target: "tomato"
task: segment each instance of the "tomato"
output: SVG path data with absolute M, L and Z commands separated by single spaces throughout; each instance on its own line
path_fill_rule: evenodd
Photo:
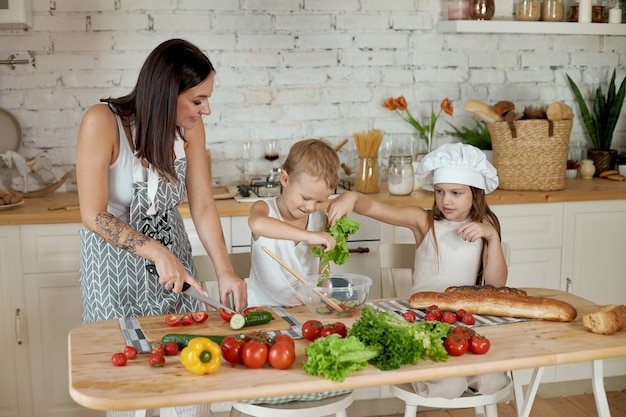
M 462 322 L 467 325 L 471 325 L 475 324 L 475 319 L 471 313 L 466 313 L 463 317 Z
M 183 326 L 186 326 L 194 323 L 194 321 L 190 314 L 185 314 L 181 317 L 180 322 Z
M 119 353 L 112 354 L 111 361 L 114 366 L 125 366 L 127 362 L 127 356 L 123 353 Z
M 407 310 L 403 315 L 403 317 L 406 321 L 411 322 L 415 322 L 415 321 L 417 318 L 416 313 L 412 310 Z
M 219 313 L 222 319 L 226 322 L 230 322 L 230 320 L 232 317 L 234 313 L 228 311 L 222 308 L 220 308 L 219 311 Z
M 295 342 L 293 338 L 290 335 L 286 334 L 277 334 L 274 338 L 275 343 L 279 343 L 280 342 L 290 344 L 295 350 Z
M 441 320 L 446 323 L 452 324 L 456 323 L 457 319 L 455 314 L 451 312 L 447 311 L 442 313 L 442 318 Z
M 245 309 L 244 309 L 243 313 L 246 317 L 252 312 L 263 311 L 265 310 L 261 307 L 249 307 Z
M 443 316 L 443 312 L 439 309 L 438 308 L 431 310 L 429 313 L 435 316 L 435 317 L 437 321 L 441 321 Z
M 338 334 L 337 330 L 332 326 L 334 325 L 324 325 L 320 333 L 320 337 L 324 337 L 328 336 L 332 334 Z
M 466 310 L 462 309 L 458 309 L 460 310 L 457 310 L 456 315 L 457 321 L 461 321 L 466 314 L 467 314 Z
M 461 336 L 453 334 L 447 337 L 444 343 L 444 347 L 449 355 L 454 356 L 459 356 L 464 354 L 468 349 L 469 345 L 469 341 L 465 338 Z
M 252 340 L 244 345 L 242 349 L 242 363 L 248 367 L 253 369 L 257 369 L 263 367 L 267 361 L 268 357 L 268 348 L 266 344 L 255 340 Z
M 428 307 L 427 307 L 425 311 L 427 313 L 429 313 L 433 311 L 434 310 L 438 310 L 438 306 L 436 305 L 432 305 Z
M 313 341 L 320 337 L 321 331 L 323 327 L 321 322 L 317 320 L 309 320 L 304 322 L 302 326 L 302 335 L 306 340 Z
M 149 363 L 151 367 L 163 367 L 165 363 L 165 359 L 163 354 L 161 353 L 151 353 L 149 359 Z
M 272 342 L 272 337 L 266 333 L 261 331 L 253 331 L 255 332 L 251 332 L 246 335 L 245 343 L 247 343 L 253 341 L 257 341 L 265 344 L 268 348 L 272 345 L 273 341 Z
M 296 355 L 294 346 L 293 346 L 287 342 L 276 342 L 269 350 L 268 357 L 268 361 L 273 368 L 280 369 L 286 369 L 291 367 L 295 361 Z
M 243 337 L 236 335 L 233 335 L 225 337 L 221 344 L 222 355 L 227 362 L 234 363 L 242 363 L 242 350 L 245 343 Z
M 132 346 L 125 346 L 124 351 L 124 353 L 127 359 L 134 359 L 138 354 L 138 349 Z
M 151 344 L 151 348 L 150 353 L 153 354 L 157 353 L 164 354 L 164 345 L 159 342 L 154 342 L 152 343 Z
M 479 354 L 484 354 L 489 350 L 490 346 L 490 341 L 486 337 L 476 334 L 471 336 L 469 343 L 469 349 L 472 353 Z
M 346 326 L 343 322 L 335 322 L 333 325 L 334 328 L 337 332 L 342 338 L 346 338 L 348 334 L 348 330 Z
M 170 356 L 174 356 L 178 354 L 179 352 L 179 348 L 177 344 L 177 343 L 172 341 L 165 344 L 164 349 L 164 354 Z
M 194 322 L 197 323 L 201 323 L 207 320 L 208 318 L 209 317 L 207 312 L 203 311 L 199 312 L 195 312 L 191 314 L 191 316 Z
M 439 320 L 436 314 L 430 313 L 426 313 L 423 320 L 426 321 L 439 321 Z
M 464 337 L 468 339 L 476 333 L 473 329 L 463 326 L 458 326 L 453 329 L 452 334 L 458 335 Z
M 168 314 L 165 319 L 165 323 L 170 326 L 177 326 L 180 324 L 180 320 L 178 318 L 175 314 Z

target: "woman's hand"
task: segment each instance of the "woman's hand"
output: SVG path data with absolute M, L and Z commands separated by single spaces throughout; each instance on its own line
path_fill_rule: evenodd
M 159 283 L 167 290 L 177 293 L 182 292 L 182 289 L 185 282 L 194 287 L 201 293 L 204 293 L 205 291 L 201 284 L 190 274 L 189 274 L 180 261 L 170 253 L 155 261 L 155 266 L 157 270 Z
M 234 300 L 234 309 L 239 312 L 242 312 L 247 306 L 247 285 L 245 281 L 234 273 L 223 273 L 218 278 L 218 285 L 220 297 L 220 302 L 227 305 L 228 296 L 232 293 Z

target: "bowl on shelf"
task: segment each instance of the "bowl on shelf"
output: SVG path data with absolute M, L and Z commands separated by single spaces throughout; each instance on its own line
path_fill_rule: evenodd
M 372 283 L 372 279 L 364 275 L 348 273 L 332 273 L 324 279 L 322 275 L 313 275 L 305 278 L 309 283 L 307 290 L 302 293 L 303 302 L 305 303 L 313 314 L 326 316 L 329 315 L 344 316 L 348 317 L 359 311 L 367 301 Z M 340 307 L 343 311 L 338 311 L 332 304 Z

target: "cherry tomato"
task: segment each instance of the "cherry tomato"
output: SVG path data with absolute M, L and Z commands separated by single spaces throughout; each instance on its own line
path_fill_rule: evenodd
M 275 343 L 277 343 L 281 342 L 290 344 L 295 350 L 295 342 L 294 340 L 290 335 L 286 334 L 277 334 L 274 338 Z
M 242 349 L 242 363 L 248 367 L 253 369 L 257 369 L 263 367 L 267 361 L 268 357 L 268 348 L 266 344 L 255 340 L 252 340 L 244 345 Z
M 179 352 L 179 348 L 177 344 L 177 343 L 172 341 L 165 344 L 164 349 L 164 354 L 170 356 L 174 356 L 178 354 Z
M 415 322 L 415 321 L 417 318 L 416 313 L 412 310 L 407 310 L 403 315 L 404 319 L 409 322 Z
M 462 321 L 463 323 L 467 325 L 471 325 L 475 324 L 475 320 L 474 316 L 470 313 L 466 313 L 463 318 Z
M 456 315 L 457 321 L 461 321 L 466 314 L 467 314 L 466 310 L 462 309 L 458 309 L 460 310 L 457 310 Z
M 165 323 L 170 326 L 177 326 L 180 324 L 180 320 L 178 318 L 175 314 L 168 314 L 165 319 Z
M 185 326 L 190 325 L 194 323 L 194 321 L 190 314 L 185 314 L 181 317 L 180 322 L 183 326 Z
M 346 338 L 348 334 L 348 330 L 346 326 L 343 322 L 335 322 L 333 325 L 334 328 L 337 332 L 342 338 Z
M 243 313 L 246 317 L 252 312 L 263 311 L 265 310 L 261 307 L 249 307 L 245 309 L 244 309 Z
M 454 356 L 459 356 L 464 354 L 468 349 L 469 345 L 469 341 L 464 337 L 454 334 L 447 337 L 444 343 L 444 347 L 449 355 Z
M 164 353 L 164 346 L 162 343 L 158 342 L 153 342 L 152 344 L 151 342 L 151 347 L 150 354 L 153 354 L 157 353 L 163 355 Z
M 230 320 L 232 317 L 234 313 L 228 311 L 222 308 L 220 308 L 219 311 L 219 313 L 222 319 L 226 322 L 230 322 Z
M 468 339 L 476 333 L 473 329 L 463 326 L 458 326 L 453 329 L 452 333 L 466 338 Z
M 308 320 L 303 323 L 302 328 L 302 335 L 306 340 L 313 341 L 320 337 L 321 331 L 324 325 L 320 321 L 316 320 Z
M 486 337 L 476 334 L 475 334 L 470 337 L 469 342 L 469 349 L 472 353 L 479 354 L 484 354 L 489 350 L 490 346 L 490 341 Z
M 426 321 L 439 321 L 439 320 L 436 314 L 430 313 L 426 313 L 423 320 Z
M 245 343 L 243 337 L 236 335 L 233 335 L 225 337 L 221 344 L 222 355 L 227 362 L 234 363 L 242 363 L 242 350 Z
M 151 353 L 149 359 L 149 363 L 151 367 L 163 367 L 165 363 L 165 359 L 163 353 Z
M 127 358 L 125 354 L 120 352 L 112 355 L 111 360 L 112 364 L 115 366 L 125 366 L 127 362 Z
M 296 356 L 295 349 L 292 345 L 287 342 L 276 342 L 269 350 L 268 357 L 268 361 L 273 368 L 280 369 L 286 369 L 292 366 L 295 361 Z
M 441 321 L 445 322 L 446 323 L 452 324 L 456 323 L 457 319 L 455 314 L 451 312 L 447 311 L 445 312 L 443 312 L 442 315 Z
M 127 359 L 134 359 L 138 354 L 138 349 L 132 346 L 125 346 L 124 351 L 124 353 Z
M 320 337 L 324 337 L 328 336 L 332 334 L 338 334 L 337 330 L 332 326 L 334 325 L 323 325 L 325 326 L 321 329 L 320 336 Z
M 436 305 L 432 305 L 428 307 L 427 307 L 425 311 L 427 313 L 429 313 L 433 311 L 434 310 L 438 310 L 438 306 Z
M 202 312 L 195 312 L 191 314 L 191 316 L 194 322 L 197 323 L 201 323 L 207 320 L 208 318 L 208 313 L 204 311 L 200 311 Z
M 246 335 L 245 343 L 247 343 L 253 341 L 257 341 L 265 344 L 268 348 L 272 345 L 273 341 L 272 342 L 272 337 L 266 333 L 261 331 L 253 331 L 255 332 L 251 332 Z

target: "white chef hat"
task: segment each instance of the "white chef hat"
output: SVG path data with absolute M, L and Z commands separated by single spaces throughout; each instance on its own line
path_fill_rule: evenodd
M 415 174 L 416 179 L 423 184 L 453 183 L 471 186 L 485 190 L 485 193 L 489 193 L 496 189 L 499 183 L 496 169 L 486 158 L 485 154 L 477 148 L 471 145 L 460 143 L 447 143 L 423 157 L 419 164 Z

